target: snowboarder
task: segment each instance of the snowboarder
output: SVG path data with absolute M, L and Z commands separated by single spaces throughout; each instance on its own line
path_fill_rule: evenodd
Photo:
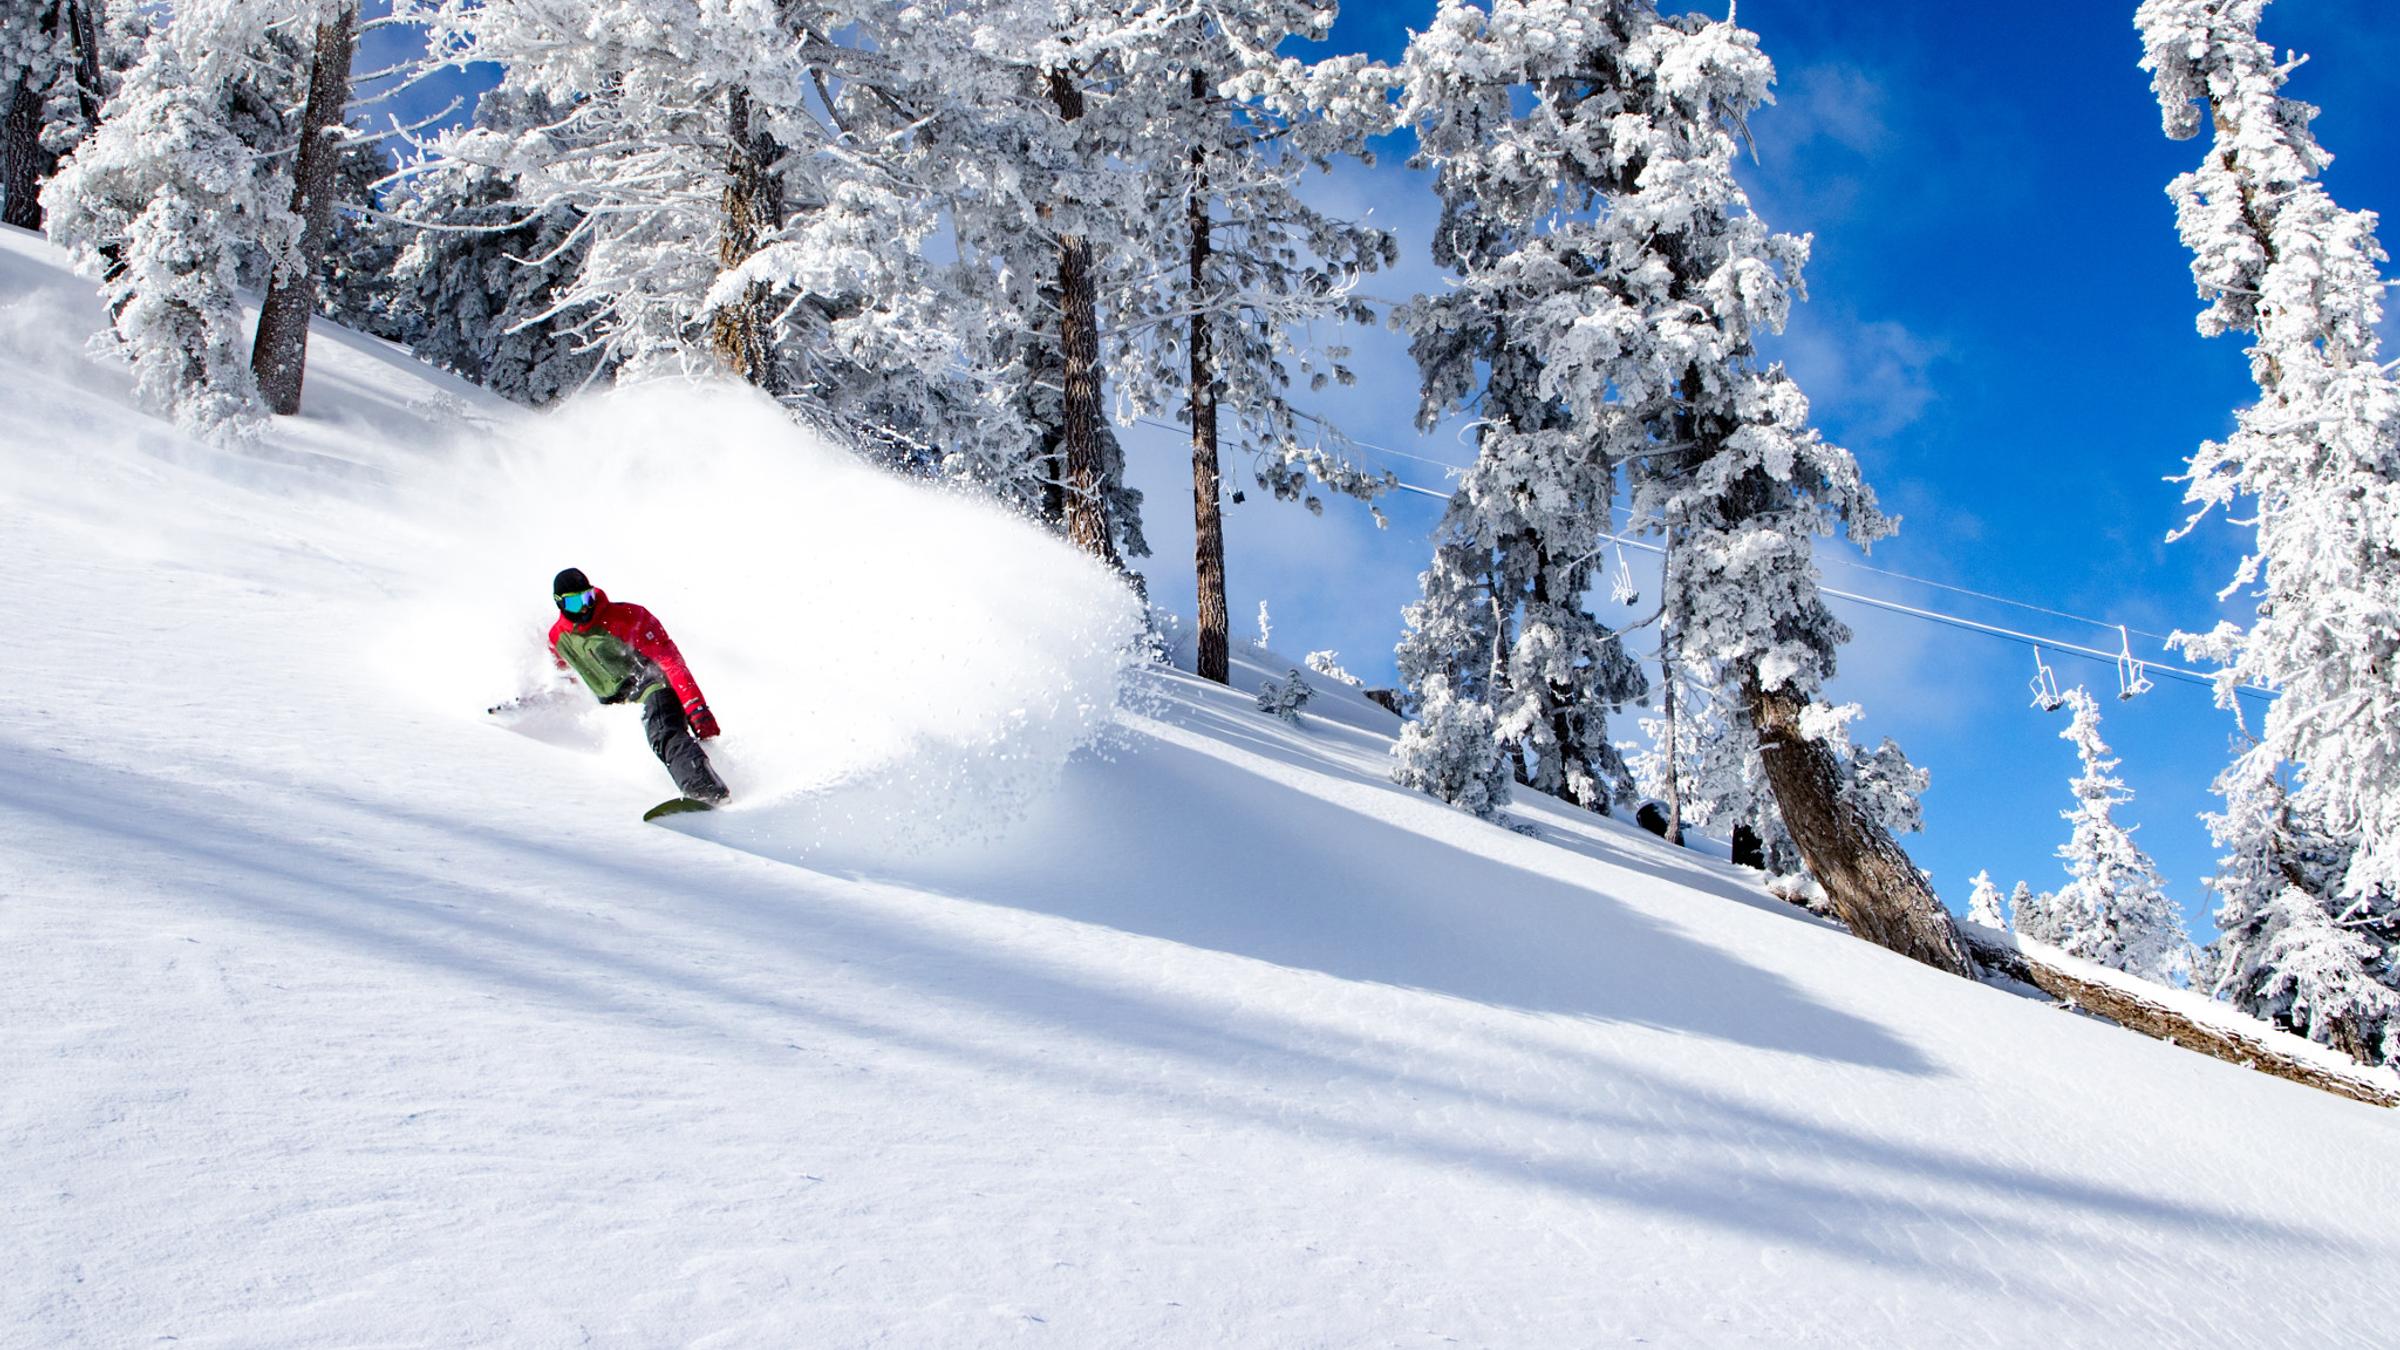
M 612 601 L 575 567 L 558 572 L 553 585 L 554 602 L 560 613 L 547 638 L 560 668 L 573 671 L 603 704 L 637 703 L 642 707 L 648 743 L 671 774 L 684 799 L 696 805 L 715 805 L 728 799 L 730 791 L 714 771 L 699 741 L 717 736 L 721 729 L 677 648 L 657 619 L 642 606 Z

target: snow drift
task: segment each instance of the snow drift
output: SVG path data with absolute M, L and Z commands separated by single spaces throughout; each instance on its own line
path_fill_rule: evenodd
M 660 381 L 583 397 L 430 464 L 412 490 L 442 523 L 385 665 L 408 691 L 466 715 L 514 693 L 559 703 L 530 724 L 542 738 L 587 749 L 654 798 L 669 789 L 629 709 L 597 707 L 551 663 L 544 645 L 552 574 L 578 565 L 612 596 L 651 608 L 678 642 L 727 732 L 711 752 L 736 793 L 740 820 L 712 821 L 706 828 L 802 844 L 828 834 L 978 835 L 998 826 L 1107 722 L 1140 629 L 1140 611 L 1122 582 L 1029 523 L 940 485 L 906 481 L 870 467 L 795 425 L 771 400 L 738 385 Z

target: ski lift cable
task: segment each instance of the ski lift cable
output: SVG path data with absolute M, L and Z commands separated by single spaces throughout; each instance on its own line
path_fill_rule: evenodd
M 1826 560 L 1835 564 L 1913 584 L 2065 620 L 2104 630 L 2120 629 L 2164 643 L 2172 641 L 2168 635 L 2061 610 L 1965 586 L 1920 577 L 1860 561 L 1839 557 Z M 1350 443 L 1360 448 L 1457 472 L 1464 470 L 1464 466 L 1350 437 Z M 1401 488 L 1415 494 L 1446 500 L 1449 494 L 1404 483 Z M 1627 512 L 1631 524 L 1629 507 L 1616 506 L 1611 511 Z M 1151 423 L 1165 428 L 1170 424 Z
M 2204 687 L 2215 687 L 2216 678 L 2205 672 L 2171 665 L 2138 662 L 2131 681 L 2124 680 L 2125 662 L 2130 659 L 2128 650 L 2111 651 L 2044 637 L 1875 596 L 1820 585 L 1821 594 L 1878 609 L 2008 640 L 2034 648 L 2038 654 L 2042 648 L 2069 652 L 2108 664 L 2119 670 L 2123 688 L 2137 693 L 2148 686 L 2144 672 L 2152 672 Z M 1602 537 L 1614 543 L 1664 555 L 1663 546 L 1603 533 Z M 2257 685 L 2239 685 L 2236 691 L 2265 696 L 2273 692 Z
M 2166 643 L 2168 637 L 2118 623 L 2108 622 L 1834 557 L 1831 562 L 1939 590 L 1948 591 L 2117 632 L 2122 640 L 2118 652 L 2040 636 L 1879 597 L 1820 585 L 1821 594 L 1866 606 L 2015 642 L 2039 650 L 2044 646 L 2109 664 L 2120 672 L 2120 695 L 2127 698 L 2150 687 L 2146 675 L 2152 672 L 2192 684 L 2214 689 L 2216 678 L 2203 671 L 2134 659 L 2128 641 L 2134 633 Z M 1662 546 L 1604 531 L 1598 535 L 1614 544 L 1663 555 Z M 1400 491 L 1448 502 L 1455 495 L 1395 479 L 1393 486 Z M 2268 697 L 2274 692 L 2261 685 L 2236 685 L 2236 692 Z M 1424 459 L 1364 442 L 1352 443 L 1413 459 Z M 1184 429 L 1143 417 L 1139 422 L 1169 430 Z

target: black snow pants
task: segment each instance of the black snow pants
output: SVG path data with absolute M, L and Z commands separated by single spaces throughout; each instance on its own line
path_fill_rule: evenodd
M 714 771 L 699 740 L 693 736 L 674 689 L 662 686 L 651 693 L 642 703 L 645 731 L 649 745 L 671 774 L 680 793 L 687 798 L 714 803 L 724 801 L 731 793 Z

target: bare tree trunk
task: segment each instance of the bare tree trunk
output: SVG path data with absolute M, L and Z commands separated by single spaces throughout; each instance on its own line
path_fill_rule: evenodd
M 41 146 L 43 96 L 35 83 L 36 71 L 30 67 L 20 72 L 0 116 L 0 223 L 39 231 L 43 218 L 38 198 L 41 183 L 56 172 L 57 160 Z M 44 47 L 54 40 L 62 17 L 80 33 L 80 27 L 70 6 L 55 3 L 36 23 L 35 39 Z
M 1076 233 L 1059 234 L 1059 330 L 1062 365 L 1062 443 L 1065 465 L 1065 510 L 1067 539 L 1076 547 L 1121 570 L 1110 521 L 1102 450 L 1099 439 L 1101 408 L 1095 287 L 1089 242 Z M 1048 75 L 1048 93 L 1063 122 L 1077 121 L 1086 110 L 1082 92 L 1064 70 L 1053 70 Z
M 1828 747 L 1800 732 L 1802 701 L 1787 690 L 1763 691 L 1752 672 L 1744 674 L 1744 692 L 1757 731 L 1763 763 L 1783 821 L 1811 874 L 1822 884 L 1840 916 L 1854 934 L 1945 971 L 1973 978 L 1978 970 L 1953 920 L 1891 835 L 1841 798 L 1839 769 Z
M 1676 628 L 1670 616 L 1662 622 L 1660 659 L 1662 668 L 1667 810 L 1666 840 L 1679 847 L 1684 845 L 1679 762 L 1679 736 L 1677 698 L 1679 655 Z M 1668 594 L 1673 556 L 1674 534 L 1671 523 L 1663 537 L 1661 595 Z
M 100 45 L 100 31 L 104 21 L 104 0 L 68 0 L 63 9 L 74 42 L 77 59 L 76 76 L 81 113 L 87 125 L 96 127 L 99 123 L 104 99 L 103 74 Z
M 330 237 L 341 121 L 348 94 L 358 12 L 356 2 L 344 5 L 333 21 L 318 27 L 309 93 L 302 118 L 292 208 L 304 227 L 295 253 L 278 257 L 261 311 L 252 354 L 252 368 L 269 409 L 280 416 L 296 414 L 301 405 L 309 327 L 316 300 L 316 287 Z
M 745 90 L 734 89 L 727 96 L 728 177 L 722 196 L 723 217 L 719 251 L 720 265 L 726 272 L 738 268 L 758 251 L 765 234 L 781 225 L 781 198 L 772 170 L 779 151 L 770 137 L 753 129 L 750 100 Z M 732 303 L 718 307 L 710 316 L 710 341 L 713 352 L 729 371 L 755 386 L 766 388 L 772 384 L 771 345 L 768 332 L 769 287 L 754 282 Z
M 55 163 L 40 145 L 41 99 L 34 87 L 30 69 L 19 75 L 0 120 L 0 195 L 4 195 L 4 203 L 0 203 L 0 223 L 38 231 L 43 224 L 38 197 L 40 183 L 55 170 Z
M 1579 711 L 1590 716 L 1593 710 L 1575 708 L 1572 689 L 1546 680 L 1540 692 L 1560 761 L 1553 767 L 1558 787 L 1553 795 L 1604 815 L 1609 814 L 1609 801 L 1577 733 L 1576 718 Z M 1531 600 L 1538 605 L 1547 606 L 1552 603 L 1550 576 L 1552 561 L 1547 548 L 1537 544 Z M 1576 797 L 1573 786 L 1578 769 L 1584 781 L 1593 784 L 1594 796 L 1589 800 Z M 1569 593 L 1580 596 L 1582 588 L 1570 579 Z
M 1206 167 L 1203 151 L 1196 147 L 1190 154 L 1191 180 L 1186 212 L 1189 230 L 1189 285 L 1194 311 L 1190 321 L 1190 402 L 1195 520 L 1195 567 L 1197 586 L 1197 674 L 1221 684 L 1229 683 L 1229 624 L 1218 451 L 1218 402 L 1211 333 L 1200 299 L 1212 246 Z M 1205 77 L 1196 70 L 1191 77 L 1194 99 L 1204 96 Z

